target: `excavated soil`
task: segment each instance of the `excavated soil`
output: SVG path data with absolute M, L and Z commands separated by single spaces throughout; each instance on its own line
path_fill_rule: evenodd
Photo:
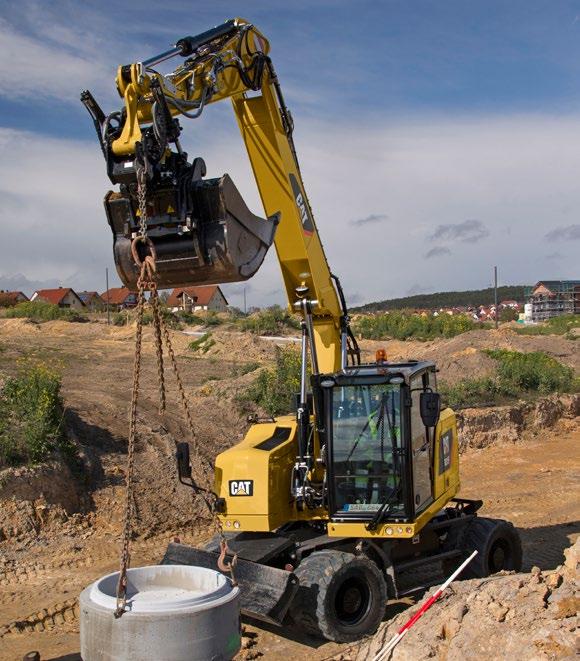
M 0 320 L 0 379 L 14 372 L 23 356 L 55 364 L 62 370 L 67 432 L 79 446 L 83 470 L 71 470 L 58 459 L 38 467 L 0 470 L 0 661 L 20 659 L 25 652 L 38 648 L 43 660 L 78 660 L 77 595 L 92 580 L 117 568 L 126 456 L 127 415 L 133 356 L 133 327 L 112 328 L 96 323 L 51 322 L 39 325 L 21 320 Z M 463 496 L 484 499 L 484 515 L 507 518 L 519 528 L 523 540 L 525 571 L 536 565 L 542 570 L 541 581 L 553 580 L 543 575 L 563 563 L 563 551 L 577 535 L 580 515 L 578 398 L 566 397 L 491 409 L 472 409 L 460 412 Z M 190 491 L 178 484 L 173 457 L 175 440 L 191 440 L 169 370 L 167 414 L 158 415 L 158 384 L 151 330 L 145 330 L 144 363 L 138 420 L 140 432 L 137 455 L 136 521 L 132 557 L 133 565 L 158 562 L 168 541 L 178 535 L 185 543 L 201 542 L 211 535 L 202 502 L 193 502 Z M 200 450 L 198 479 L 211 479 L 210 460 L 241 437 L 248 426 L 235 398 L 256 378 L 253 372 L 242 374 L 249 363 L 265 364 L 273 358 L 276 342 L 218 329 L 211 334 L 216 343 L 205 353 L 191 351 L 187 345 L 196 338 L 172 332 L 173 342 L 194 421 L 196 442 Z M 451 340 L 422 343 L 385 343 L 390 358 L 423 357 L 439 361 L 444 379 L 466 373 L 475 365 L 482 369 L 481 348 L 500 346 L 522 350 L 542 350 L 579 369 L 579 353 L 573 342 L 561 338 L 516 336 L 513 332 L 475 331 Z M 351 648 L 308 638 L 290 626 L 282 629 L 246 622 L 242 658 L 288 659 L 355 658 Z M 437 643 L 441 630 L 433 629 L 433 655 L 444 660 L 450 645 Z M 459 589 L 463 596 L 486 589 L 464 582 Z M 386 617 L 414 602 L 409 599 L 392 605 Z M 510 654 L 513 658 L 565 658 L 556 656 L 530 656 Z M 461 646 L 466 658 L 506 658 L 501 656 L 469 656 Z M 370 355 L 376 343 L 363 343 Z M 428 626 L 422 636 L 430 638 Z M 411 633 L 401 647 L 412 640 Z

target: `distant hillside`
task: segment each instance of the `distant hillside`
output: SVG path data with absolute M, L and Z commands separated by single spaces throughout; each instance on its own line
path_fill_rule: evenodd
M 488 289 L 448 292 L 442 292 L 430 294 L 422 294 L 406 297 L 369 303 L 353 309 L 354 312 L 373 312 L 408 308 L 415 309 L 431 309 L 445 307 L 488 305 L 494 303 L 494 288 L 486 288 Z M 520 303 L 524 303 L 524 285 L 504 286 L 498 287 L 498 301 L 514 299 Z

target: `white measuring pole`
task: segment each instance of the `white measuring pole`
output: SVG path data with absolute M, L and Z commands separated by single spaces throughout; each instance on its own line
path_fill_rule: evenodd
M 373 661 L 383 661 L 415 623 L 439 598 L 444 591 L 473 559 L 479 552 L 475 550 L 451 575 L 435 592 L 432 596 L 428 598 L 414 615 L 402 626 L 385 647 L 378 652 L 373 659 Z

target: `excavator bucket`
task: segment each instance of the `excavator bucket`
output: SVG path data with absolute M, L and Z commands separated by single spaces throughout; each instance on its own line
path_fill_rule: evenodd
M 294 573 L 248 560 L 238 558 L 235 567 L 235 577 L 240 587 L 241 611 L 247 615 L 277 625 L 281 624 L 298 588 L 298 580 Z M 203 550 L 177 543 L 170 543 L 161 564 L 197 566 L 217 570 L 218 552 L 210 550 Z
M 157 285 L 159 289 L 244 281 L 253 276 L 260 266 L 273 241 L 278 219 L 277 214 L 266 219 L 256 216 L 249 209 L 228 174 L 220 178 L 192 181 L 187 185 L 170 183 L 158 186 L 147 198 L 148 215 L 147 224 L 147 235 L 152 244 L 156 257 Z M 127 187 L 122 188 L 120 193 L 109 191 L 105 198 L 105 207 L 109 224 L 114 234 L 114 258 L 118 273 L 125 286 L 136 291 L 139 268 L 132 253 L 132 241 L 139 231 L 139 212 L 135 196 L 130 194 Z M 151 251 L 150 244 L 138 243 L 138 256 L 141 260 Z

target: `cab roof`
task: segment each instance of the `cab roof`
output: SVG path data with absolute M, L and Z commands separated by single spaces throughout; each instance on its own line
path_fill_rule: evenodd
M 407 384 L 414 376 L 419 375 L 425 372 L 436 372 L 436 367 L 433 361 L 410 360 L 403 362 L 378 362 L 364 364 L 353 366 L 349 366 L 333 375 L 338 383 L 359 377 L 380 377 L 401 376 Z

